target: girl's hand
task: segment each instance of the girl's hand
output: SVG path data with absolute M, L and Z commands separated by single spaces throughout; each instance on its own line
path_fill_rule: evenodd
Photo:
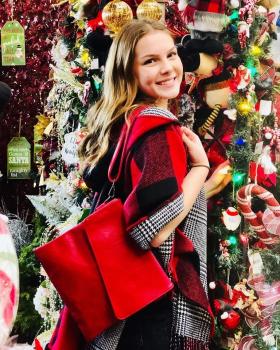
M 183 141 L 188 151 L 189 155 L 192 165 L 200 164 L 201 165 L 205 165 L 209 166 L 209 164 L 207 156 L 202 144 L 198 136 L 194 132 L 189 129 L 185 127 L 181 127 Z

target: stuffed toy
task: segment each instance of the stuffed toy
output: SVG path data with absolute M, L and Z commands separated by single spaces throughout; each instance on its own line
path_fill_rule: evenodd
M 217 40 L 209 38 L 201 39 L 193 39 L 189 36 L 184 36 L 178 48 L 178 53 L 182 61 L 184 70 L 186 72 L 193 72 L 199 75 L 202 75 L 207 77 L 211 76 L 213 71 L 217 68 L 218 64 L 218 57 L 223 51 L 223 46 L 221 42 Z
M 220 0 L 212 1 L 214 0 L 190 0 L 188 3 L 184 0 L 180 0 L 178 6 L 187 25 L 189 29 L 203 33 L 219 33 L 223 31 L 225 27 L 229 24 L 229 18 L 225 14 L 225 2 Z

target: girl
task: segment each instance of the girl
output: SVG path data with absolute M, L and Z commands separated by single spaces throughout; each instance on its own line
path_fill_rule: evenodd
M 108 167 L 122 127 L 126 122 L 130 127 L 122 178 L 117 185 L 117 194 L 123 201 L 128 232 L 142 250 L 151 248 L 175 286 L 171 294 L 155 302 L 115 327 L 106 331 L 88 345 L 86 349 L 121 350 L 163 350 L 208 349 L 208 345 L 212 326 L 212 318 L 207 298 L 206 255 L 206 199 L 202 189 L 209 170 L 208 160 L 198 136 L 186 128 L 180 129 L 177 118 L 168 110 L 168 102 L 179 94 L 183 73 L 182 63 L 178 55 L 172 36 L 161 22 L 135 20 L 125 26 L 113 41 L 105 68 L 102 98 L 89 110 L 88 123 L 89 133 L 81 145 L 80 153 L 88 165 L 84 175 L 87 181 L 99 195 L 95 200 L 95 206 L 101 203 L 107 196 L 110 185 L 107 179 Z

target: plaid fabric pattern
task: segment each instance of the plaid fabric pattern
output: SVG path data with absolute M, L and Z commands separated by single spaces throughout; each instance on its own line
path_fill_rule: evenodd
M 125 321 L 121 321 L 119 324 L 109 329 L 104 332 L 99 336 L 91 343 L 86 346 L 85 350 L 114 350 L 116 349 L 123 329 L 125 325 Z
M 205 234 L 207 229 L 207 204 L 204 190 L 202 190 L 187 217 L 180 226 L 183 232 L 187 234 L 188 238 L 192 241 L 195 249 L 199 255 L 200 259 L 200 280 L 207 294 L 207 235 Z
M 174 114 L 167 110 L 161 109 L 157 107 L 149 107 L 145 109 L 139 114 L 142 116 L 148 116 L 159 117 L 163 117 L 168 118 L 172 120 L 177 120 L 177 118 Z
M 164 226 L 175 218 L 178 214 L 182 212 L 184 207 L 183 198 L 183 194 L 181 194 L 173 201 L 162 208 L 157 212 L 149 217 L 149 218 L 138 225 L 130 232 L 130 235 L 137 243 L 142 249 L 146 250 L 151 248 L 150 243 L 155 236 L 160 230 Z
M 123 184 L 128 194 L 124 206 L 125 214 L 129 227 L 129 233 L 142 249 L 149 249 L 151 241 L 161 228 L 182 212 L 183 208 L 183 196 L 180 185 L 186 174 L 186 158 L 181 158 L 185 150 L 180 135 L 174 130 L 174 126 L 168 126 L 167 128 L 155 131 L 147 136 L 137 149 L 133 147 L 126 163 L 125 180 L 130 179 Z M 176 284 L 173 294 L 173 333 L 171 341 L 171 350 L 205 350 L 209 348 L 207 344 L 209 340 L 211 320 L 210 314 L 202 307 L 188 300 Z M 183 237 L 187 237 L 191 241 L 199 256 L 200 268 L 200 277 L 194 268 L 191 273 L 195 273 L 197 277 L 196 281 L 200 281 L 203 287 L 196 289 L 199 293 L 204 290 L 206 295 L 207 284 L 206 279 L 206 201 L 203 190 L 198 197 L 192 209 L 180 226 Z M 93 342 L 86 350 L 116 350 L 124 325 L 124 321 L 117 328 L 106 331 Z M 177 233 L 173 232 L 167 240 L 159 247 L 155 249 L 155 254 L 165 270 L 169 274 L 169 266 L 172 262 L 172 255 Z M 167 118 L 171 120 L 176 120 L 174 115 L 162 109 L 150 107 L 142 111 L 140 116 L 154 118 L 150 121 L 151 125 L 156 118 Z M 177 185 L 172 179 L 176 179 Z M 167 197 L 162 197 L 162 193 Z

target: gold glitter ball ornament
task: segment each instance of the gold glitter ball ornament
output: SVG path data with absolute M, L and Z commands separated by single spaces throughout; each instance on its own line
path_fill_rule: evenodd
M 140 19 L 160 20 L 161 19 L 163 15 L 163 11 L 161 6 L 157 1 L 153 0 L 143 0 L 139 5 L 136 10 L 137 18 Z
M 133 15 L 132 11 L 130 7 L 126 2 L 119 0 L 114 0 L 110 2 L 103 8 L 102 15 L 102 19 L 105 25 L 111 32 L 116 33 L 127 23 L 131 21 L 133 19 Z

